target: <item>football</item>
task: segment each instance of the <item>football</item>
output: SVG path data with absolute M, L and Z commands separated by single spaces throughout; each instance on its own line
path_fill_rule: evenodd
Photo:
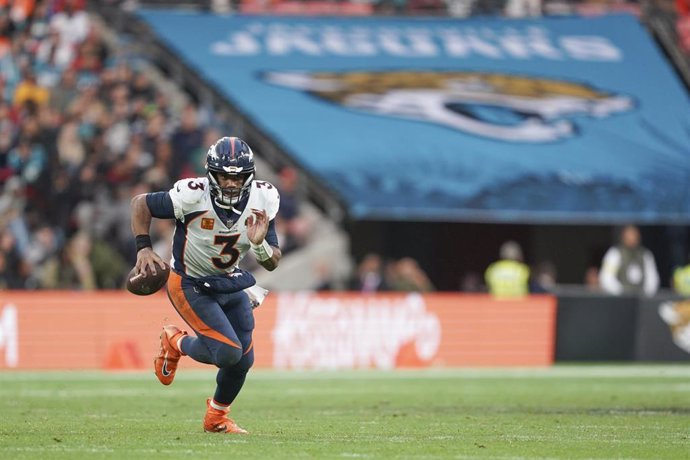
M 135 267 L 130 271 L 127 278 L 126 287 L 128 291 L 134 294 L 143 296 L 152 294 L 158 291 L 166 284 L 170 272 L 169 267 L 163 268 L 157 266 L 155 275 L 153 275 L 148 267 L 146 270 L 147 276 L 145 277 L 140 274 L 135 274 Z

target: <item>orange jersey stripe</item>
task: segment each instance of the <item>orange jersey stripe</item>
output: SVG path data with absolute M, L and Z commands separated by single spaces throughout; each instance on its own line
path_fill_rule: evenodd
M 200 334 L 242 350 L 242 346 L 235 343 L 217 331 L 208 326 L 193 310 L 184 295 L 181 283 L 183 278 L 175 272 L 171 271 L 169 276 L 168 285 L 168 289 L 172 303 L 182 318 L 196 331 Z

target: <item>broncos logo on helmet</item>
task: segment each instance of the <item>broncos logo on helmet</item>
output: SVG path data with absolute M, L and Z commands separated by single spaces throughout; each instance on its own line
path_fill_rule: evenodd
M 249 196 L 255 172 L 255 165 L 252 150 L 246 142 L 237 137 L 223 137 L 208 148 L 206 159 L 206 169 L 211 193 L 217 204 L 223 207 L 232 207 Z M 232 187 L 221 187 L 217 175 L 219 173 L 242 177 L 242 186 L 238 188 Z
M 383 71 L 379 72 L 268 72 L 262 78 L 274 84 L 305 91 L 323 100 L 352 109 L 374 114 L 430 122 L 479 136 L 510 142 L 551 142 L 574 136 L 577 132 L 575 117 L 584 115 L 600 118 L 627 111 L 635 106 L 630 97 L 605 92 L 582 83 L 535 77 L 495 73 L 451 71 L 447 72 L 421 71 Z

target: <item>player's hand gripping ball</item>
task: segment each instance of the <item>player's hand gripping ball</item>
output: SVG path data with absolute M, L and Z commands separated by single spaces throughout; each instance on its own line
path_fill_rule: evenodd
M 154 276 L 146 265 L 146 278 L 141 274 L 136 274 L 135 272 L 136 268 L 133 268 L 129 273 L 127 278 L 126 287 L 129 292 L 137 295 L 144 296 L 152 294 L 160 290 L 166 283 L 168 279 L 170 271 L 169 267 L 162 268 L 158 265 L 156 265 L 156 273 Z

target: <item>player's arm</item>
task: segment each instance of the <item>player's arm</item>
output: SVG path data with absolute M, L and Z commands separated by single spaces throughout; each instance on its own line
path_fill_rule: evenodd
M 265 210 L 252 209 L 252 216 L 249 217 L 247 223 L 247 235 L 250 241 L 252 250 L 259 264 L 269 271 L 273 271 L 278 266 L 282 253 L 278 246 L 277 239 L 273 225 L 273 221 L 269 221 L 268 215 Z
M 157 193 L 142 194 L 135 196 L 131 201 L 131 228 L 136 240 L 137 258 L 135 267 L 137 273 L 141 273 L 145 278 L 146 274 L 145 266 L 148 266 L 152 274 L 156 275 L 156 264 L 163 268 L 168 265 L 152 250 L 152 243 L 149 234 L 152 217 L 163 218 L 175 218 L 174 210 L 171 198 L 167 192 L 155 192 Z

